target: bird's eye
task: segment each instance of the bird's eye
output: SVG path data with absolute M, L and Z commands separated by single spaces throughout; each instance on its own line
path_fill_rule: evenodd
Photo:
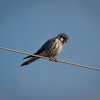
M 62 36 L 59 37 L 62 38 Z
M 63 37 L 64 40 L 67 38 Z

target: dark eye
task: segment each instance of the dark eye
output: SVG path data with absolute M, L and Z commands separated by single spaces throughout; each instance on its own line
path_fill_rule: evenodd
M 64 40 L 67 38 L 63 37 Z
M 62 36 L 59 37 L 62 38 Z

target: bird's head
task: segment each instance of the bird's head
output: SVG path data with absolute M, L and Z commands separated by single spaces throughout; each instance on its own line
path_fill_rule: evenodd
M 57 40 L 58 38 L 61 42 L 63 44 L 68 42 L 69 38 L 65 33 L 61 33 L 63 34 L 59 34 L 57 37 Z

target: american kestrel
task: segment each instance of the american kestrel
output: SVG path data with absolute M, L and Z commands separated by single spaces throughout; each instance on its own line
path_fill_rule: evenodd
M 61 33 L 63 34 L 60 34 L 56 37 L 53 38 L 49 40 L 35 53 L 33 54 L 38 55 L 46 57 L 49 57 L 51 61 L 52 60 L 55 60 L 57 63 L 57 59 L 54 58 L 55 56 L 61 52 L 62 48 L 64 43 L 68 43 L 66 42 L 70 39 L 68 37 L 65 33 Z M 31 58 L 31 59 L 23 63 L 21 66 L 27 65 L 40 58 L 38 57 L 32 56 L 28 56 L 23 59 L 30 58 Z

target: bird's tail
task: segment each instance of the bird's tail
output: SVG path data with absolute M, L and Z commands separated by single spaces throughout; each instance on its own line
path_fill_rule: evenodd
M 25 59 L 31 57 L 33 57 L 31 59 L 23 63 L 21 66 L 27 65 L 40 58 L 38 57 L 32 56 L 28 56 L 23 59 Z

